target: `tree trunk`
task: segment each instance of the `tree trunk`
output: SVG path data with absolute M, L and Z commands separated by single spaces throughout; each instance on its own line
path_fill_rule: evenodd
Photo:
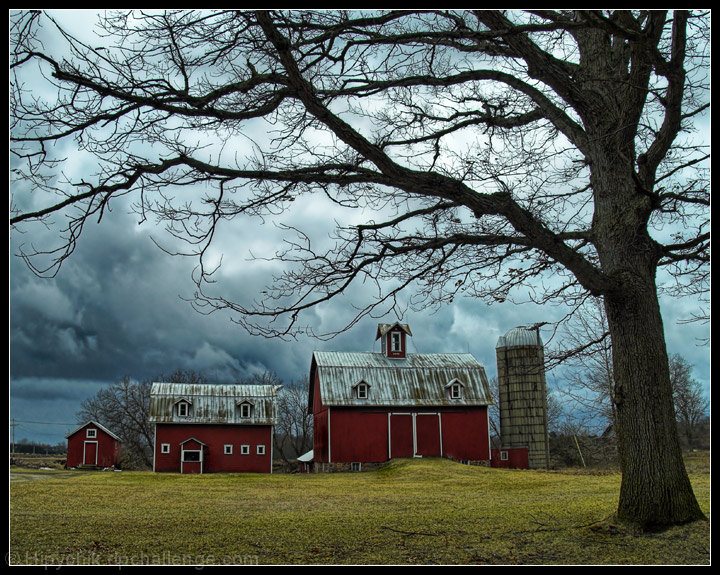
M 596 223 L 597 243 L 603 271 L 615 280 L 619 288 L 603 296 L 612 341 L 615 388 L 613 396 L 622 480 L 617 516 L 618 521 L 633 524 L 646 531 L 658 529 L 703 518 L 687 474 L 678 437 L 668 359 L 655 279 L 658 257 L 657 245 L 647 232 L 648 198 L 637 190 L 626 155 L 613 155 L 606 148 L 603 161 L 597 161 L 594 166 L 593 186 L 596 194 Z
M 615 398 L 616 423 L 622 480 L 617 516 L 620 521 L 636 524 L 644 530 L 651 530 L 703 518 L 685 469 L 676 426 L 663 328 L 654 282 L 642 289 L 638 289 L 629 298 L 606 297 L 606 306 L 613 344 L 615 379 L 616 383 Z

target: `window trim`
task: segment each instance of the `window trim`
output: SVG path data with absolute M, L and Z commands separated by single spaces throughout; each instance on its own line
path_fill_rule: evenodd
M 263 444 L 261 444 L 256 446 L 256 454 L 259 455 L 265 455 L 266 453 L 265 445 Z
M 395 330 L 390 332 L 390 351 L 394 353 L 398 353 L 402 352 L 402 332 Z
M 244 445 L 240 445 L 240 451 L 241 455 L 249 455 L 250 453 L 250 445 L 248 444 L 242 444 Z
M 361 382 L 356 385 L 356 399 L 368 399 L 369 395 L 369 384 L 365 382 Z
M 253 416 L 254 406 L 252 402 L 246 400 L 237 404 L 240 412 L 239 415 L 241 419 L 251 419 Z
M 232 455 L 233 453 L 233 445 L 231 444 L 224 444 L 223 449 L 224 456 L 225 455 Z
M 187 400 L 182 400 L 177 403 L 177 413 L 178 417 L 190 417 L 190 404 Z
M 160 448 L 160 453 L 163 454 L 169 454 L 170 452 L 170 443 L 161 443 Z
M 87 428 L 86 431 L 86 438 L 89 439 L 96 439 L 97 437 L 97 429 L 95 428 Z

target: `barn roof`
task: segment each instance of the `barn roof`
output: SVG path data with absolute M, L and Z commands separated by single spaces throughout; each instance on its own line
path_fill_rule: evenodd
M 405 358 L 393 359 L 378 353 L 360 353 L 315 351 L 311 366 L 311 383 L 317 373 L 322 402 L 329 406 L 475 406 L 493 404 L 484 368 L 471 354 L 408 354 Z M 370 392 L 367 399 L 357 399 L 353 389 L 360 381 L 369 384 Z M 462 397 L 451 400 L 446 387 L 456 381 L 463 385 Z M 310 386 L 310 406 L 313 400 L 314 386 Z
M 282 386 L 270 385 L 248 385 L 190 384 L 157 382 L 152 384 L 149 417 L 151 423 L 231 424 L 260 425 L 272 425 L 277 423 L 278 415 L 276 400 L 278 392 Z M 185 400 L 192 406 L 188 417 L 179 416 L 175 407 L 178 402 Z M 242 419 L 238 405 L 249 402 L 252 406 L 251 417 Z
M 91 425 L 96 427 L 104 432 L 114 439 L 119 441 L 120 439 L 118 436 L 105 427 L 99 423 L 93 420 L 91 420 L 81 425 L 66 435 L 65 438 L 68 438 L 76 433 L 81 430 Z

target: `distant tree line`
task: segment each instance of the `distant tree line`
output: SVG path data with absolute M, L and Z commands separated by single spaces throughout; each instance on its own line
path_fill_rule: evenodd
M 149 421 L 150 395 L 153 381 L 206 384 L 211 383 L 203 373 L 179 369 L 169 374 L 161 374 L 149 380 L 138 381 L 126 376 L 109 386 L 100 390 L 96 395 L 84 401 L 75 417 L 80 424 L 93 419 L 111 430 L 122 439 L 122 467 L 126 469 L 151 469 L 153 462 L 154 427 Z M 279 395 L 279 421 L 275 428 L 274 439 L 274 457 L 285 466 L 291 465 L 292 461 L 312 448 L 312 420 L 307 407 L 308 381 L 307 376 L 303 379 L 283 384 L 282 380 L 271 370 L 238 379 L 237 384 L 274 385 L 284 385 Z
M 17 442 L 11 444 L 11 453 L 22 454 L 45 454 L 49 455 L 64 454 L 66 451 L 67 446 L 65 441 L 62 441 L 55 444 L 51 444 L 33 441 L 26 438 L 22 438 Z

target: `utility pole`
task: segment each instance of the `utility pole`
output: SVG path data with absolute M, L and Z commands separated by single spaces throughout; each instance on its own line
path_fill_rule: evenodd
M 11 439 L 12 443 L 11 450 L 11 455 L 15 454 L 14 453 L 15 443 L 15 428 L 17 425 L 17 423 L 15 423 L 15 418 L 10 419 L 12 420 L 10 425 L 12 429 L 11 434 Z

